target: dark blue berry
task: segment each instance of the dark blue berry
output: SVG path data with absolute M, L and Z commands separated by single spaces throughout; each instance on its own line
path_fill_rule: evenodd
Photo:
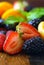
M 42 54 L 44 53 L 44 40 L 43 40 L 39 37 L 35 37 L 30 39 L 29 39 L 25 41 L 22 49 L 23 49 L 24 53 L 29 54 L 33 54 L 31 55 L 35 54 L 33 55 L 39 54 L 37 55 Z
M 3 23 L 5 21 L 1 19 L 0 18 L 0 23 Z
M 5 29 L 10 30 L 16 30 L 16 26 L 19 24 L 17 23 L 13 24 L 5 24 L 4 28 L 5 26 Z
M 2 34 L 6 34 L 6 31 L 2 30 L 0 32 Z
M 3 24 L 4 20 L 0 19 L 0 28 L 4 28 L 5 25 Z
M 28 12 L 32 10 L 34 8 L 32 6 L 28 6 L 23 9 Z
M 11 24 L 5 24 L 5 28 L 8 30 L 14 30 L 12 29 L 16 27 L 15 26 Z

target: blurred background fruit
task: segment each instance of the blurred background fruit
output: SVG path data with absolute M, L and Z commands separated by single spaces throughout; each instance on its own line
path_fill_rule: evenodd
M 39 25 L 38 26 L 38 31 L 40 34 L 42 39 L 43 38 L 44 40 L 44 21 L 41 21 Z
M 4 12 L 9 9 L 13 7 L 14 6 L 10 3 L 5 1 L 6 2 L 0 2 L 0 18 Z
M 25 7 L 29 5 L 28 4 L 27 1 L 23 1 L 19 0 L 20 1 L 16 1 L 14 4 L 14 9 L 17 10 L 24 10 Z

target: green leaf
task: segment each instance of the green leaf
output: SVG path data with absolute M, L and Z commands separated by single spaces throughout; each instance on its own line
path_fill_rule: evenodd
M 4 24 L 13 24 L 17 22 L 24 22 L 25 20 L 25 19 L 19 16 L 17 17 L 13 16 L 9 16 L 5 21 Z
M 27 19 L 28 21 L 32 20 L 36 18 L 40 18 L 43 14 L 44 16 L 44 8 L 35 8 L 31 10 L 27 15 Z
M 28 12 L 20 10 L 20 13 L 26 17 L 27 17 Z

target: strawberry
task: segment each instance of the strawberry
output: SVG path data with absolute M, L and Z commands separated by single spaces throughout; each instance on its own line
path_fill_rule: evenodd
M 6 36 L 7 36 L 3 46 L 3 50 L 8 53 L 11 54 L 15 54 L 21 51 L 22 50 L 23 42 L 23 41 L 17 32 L 12 31 L 8 31 Z
M 6 36 L 7 36 L 12 32 L 14 31 L 10 30 L 8 32 L 7 30 Z
M 36 36 L 40 36 L 39 32 L 30 24 L 23 22 L 21 23 L 18 25 L 17 25 L 16 29 L 18 33 L 20 33 L 22 36 L 23 40 L 26 40 Z
M 0 33 L 0 51 L 4 50 L 3 49 L 3 46 L 5 39 L 6 36 L 4 34 Z

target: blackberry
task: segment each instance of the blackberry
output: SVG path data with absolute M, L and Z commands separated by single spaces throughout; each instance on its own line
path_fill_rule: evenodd
M 39 54 L 37 55 L 42 54 L 44 53 L 44 40 L 43 40 L 39 37 L 35 37 L 30 39 L 29 39 L 25 41 L 22 49 L 24 53 L 29 54 L 30 54 L 34 55 Z
M 4 27 L 2 28 L 4 28 L 5 25 L 3 24 L 4 20 L 0 19 L 0 28 Z
M 33 26 L 37 29 L 38 28 L 38 24 L 42 21 L 39 19 L 35 19 L 29 22 L 29 24 L 31 24 Z
M 4 28 L 8 30 L 16 30 L 16 26 L 19 24 L 17 23 L 13 24 L 3 24 L 5 25 Z

